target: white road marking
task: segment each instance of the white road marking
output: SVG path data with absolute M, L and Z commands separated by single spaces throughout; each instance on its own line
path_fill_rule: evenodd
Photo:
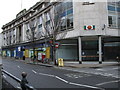
M 77 86 L 81 86 L 91 88 L 103 90 L 105 90 L 105 89 L 93 86 L 81 84 L 74 83 L 70 82 L 69 84 L 76 85 Z
M 118 66 L 117 68 L 113 68 L 113 70 L 116 69 L 118 69 Z
M 53 75 L 41 73 L 38 74 L 48 76 L 55 78 L 57 78 L 57 79 L 69 84 L 74 85 L 86 87 L 91 88 L 99 89 L 100 90 L 105 90 L 103 89 L 98 87 L 87 85 L 80 84 L 76 83 L 70 82 L 60 77 Z M 32 70 L 34 73 L 38 73 L 36 71 Z M 8 71 L 3 70 L 6 72 Z M 11 75 L 13 76 L 12 73 Z M 9 74 L 10 74 L 10 73 L 9 72 Z M 15 76 L 14 75 L 14 77 L 15 77 Z M 16 76 L 16 78 L 17 78 L 17 77 Z M 20 79 L 19 80 L 20 82 Z
M 55 77 L 56 76 L 48 74 L 40 73 L 38 74 L 42 75 L 51 77 Z
M 103 69 L 95 69 L 101 71 L 106 71 Z
M 69 82 L 57 76 L 54 77 L 66 83 L 67 83 Z
M 20 66 L 16 66 L 19 68 L 20 68 Z
M 20 86 L 16 86 L 18 87 L 16 88 L 21 90 L 21 87 Z
M 4 78 L 7 78 L 5 77 L 7 76 L 3 75 Z
M 97 84 L 95 85 L 99 86 L 111 83 L 118 82 L 120 81 L 120 80 L 115 80 L 117 81 L 113 81 L 105 82 Z
M 48 74 L 40 73 L 38 74 L 42 75 L 52 77 L 64 82 L 70 84 L 80 86 L 91 88 L 95 88 L 100 90 L 104 90 L 104 89 L 97 87 L 86 85 L 74 83 L 68 81 L 58 76 Z M 33 69 L 33 71 L 34 71 L 34 70 Z
M 100 72 L 96 72 L 95 74 L 95 72 L 91 72 L 83 70 L 75 70 L 67 68 L 61 68 L 59 69 L 63 69 L 71 71 L 80 72 L 90 74 L 100 75 L 110 77 L 116 78 L 120 78 L 118 75 L 114 75 L 113 73 L 113 75 L 108 73 L 104 73 L 104 74 Z M 118 68 L 113 68 L 116 69 Z M 108 71 L 108 70 L 107 69 L 107 71 Z M 109 75 L 108 76 L 108 74 L 109 74 Z
M 37 72 L 33 70 L 31 71 L 34 72 L 36 75 Z
M 92 74 L 105 76 L 107 77 L 120 78 L 120 77 L 113 74 L 107 73 L 103 73 L 97 72 L 99 73 L 92 73 Z
M 117 67 L 118 68 L 114 68 L 104 69 L 97 69 L 95 70 L 102 71 L 109 71 L 114 70 L 119 68 Z

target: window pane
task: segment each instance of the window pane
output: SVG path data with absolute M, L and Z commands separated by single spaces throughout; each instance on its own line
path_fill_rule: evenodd
M 66 29 L 66 20 L 64 16 L 61 21 L 62 21 L 61 24 L 62 22 L 61 26 L 61 29 Z
M 109 26 L 113 25 L 112 24 L 112 16 L 108 16 Z
M 120 28 L 120 17 L 118 17 L 118 28 Z
M 117 16 L 113 16 L 112 19 L 113 27 L 116 27 L 116 20 L 117 22 L 116 17 Z
M 67 28 L 73 27 L 73 15 L 71 15 L 67 17 Z
M 110 28 L 111 27 L 116 27 L 117 26 L 116 22 L 117 22 L 116 16 L 108 16 L 108 20 Z

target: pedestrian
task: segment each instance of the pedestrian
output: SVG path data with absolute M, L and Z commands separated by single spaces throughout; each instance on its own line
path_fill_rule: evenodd
M 26 72 L 22 72 L 21 76 L 22 74 L 22 79 L 20 83 L 21 85 L 22 90 L 26 90 L 27 89 L 26 84 L 28 84 L 28 82 L 26 78 L 27 74 Z
M 36 55 L 34 55 L 34 60 L 36 60 Z

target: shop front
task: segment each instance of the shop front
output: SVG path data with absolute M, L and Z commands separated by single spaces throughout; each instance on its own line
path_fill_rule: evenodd
M 65 61 L 78 61 L 78 50 L 77 39 L 68 39 L 59 41 L 58 40 L 59 44 L 58 48 L 56 48 L 56 58 L 58 61 L 58 58 L 61 58 Z
M 22 58 L 23 57 L 23 53 L 22 48 L 23 47 L 20 46 L 16 47 L 16 48 L 14 52 L 16 54 L 14 55 L 18 60 L 18 58 Z
M 112 38 L 105 38 L 104 41 L 104 60 L 107 61 L 116 61 L 116 58 L 119 57 L 120 59 L 120 37 L 116 37 L 118 38 L 114 37 Z
M 43 44 L 39 43 L 36 43 L 34 46 L 29 44 L 28 45 L 24 45 L 24 49 L 23 56 L 24 54 L 25 58 L 29 58 L 32 59 L 34 55 L 34 51 L 33 48 L 35 48 L 35 52 L 36 60 L 40 61 L 38 62 L 43 62 L 44 58 L 50 58 L 50 48 L 48 44 L 47 46 L 49 47 L 45 47 L 45 44 L 41 43 Z

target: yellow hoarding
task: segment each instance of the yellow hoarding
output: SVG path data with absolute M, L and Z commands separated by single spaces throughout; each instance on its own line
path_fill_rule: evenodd
M 29 50 L 27 48 L 25 51 L 25 57 L 29 57 Z
M 47 47 L 46 50 L 46 58 L 50 58 L 50 47 Z

